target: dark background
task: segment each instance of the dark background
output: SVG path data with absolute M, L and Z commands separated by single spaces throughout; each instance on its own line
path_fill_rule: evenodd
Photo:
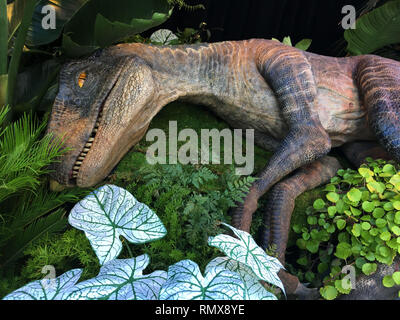
M 354 5 L 359 13 L 366 4 L 368 0 L 234 0 L 186 0 L 187 4 L 204 4 L 207 10 L 188 11 L 184 9 L 175 9 L 172 18 L 162 26 L 175 32 L 178 28 L 182 30 L 186 27 L 197 28 L 202 21 L 206 22 L 212 33 L 210 42 L 256 38 L 262 38 L 269 39 L 273 37 L 281 40 L 286 36 L 291 36 L 293 44 L 305 38 L 309 38 L 314 41 L 309 51 L 327 55 L 340 55 L 344 53 L 341 49 L 345 47 L 341 22 L 344 16 L 341 12 L 344 5 Z

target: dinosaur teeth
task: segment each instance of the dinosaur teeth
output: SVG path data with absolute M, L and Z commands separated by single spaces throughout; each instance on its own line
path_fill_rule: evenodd
M 100 121 L 103 115 L 103 111 L 99 112 L 99 116 L 95 124 L 95 126 L 90 137 L 84 146 L 83 150 L 79 155 L 73 167 L 72 174 L 72 178 L 75 179 L 78 177 L 79 171 L 84 161 L 94 142 L 96 134 L 98 131 L 100 125 Z

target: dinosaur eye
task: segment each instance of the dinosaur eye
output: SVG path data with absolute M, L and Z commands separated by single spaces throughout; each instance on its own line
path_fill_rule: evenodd
M 85 72 L 83 72 L 79 75 L 78 80 L 78 85 L 81 89 L 82 88 L 87 78 L 87 73 Z

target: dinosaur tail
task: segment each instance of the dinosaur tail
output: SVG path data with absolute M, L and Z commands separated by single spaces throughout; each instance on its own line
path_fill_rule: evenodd
M 368 121 L 376 136 L 381 145 L 400 163 L 400 62 L 383 58 L 376 56 L 364 56 L 359 63 L 356 72 L 356 77 L 363 101 L 368 110 Z

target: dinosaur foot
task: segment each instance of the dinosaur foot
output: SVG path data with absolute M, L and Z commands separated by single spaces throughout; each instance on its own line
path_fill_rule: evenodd
M 293 294 L 294 298 L 300 300 L 318 300 L 320 297 L 319 290 L 316 288 L 307 288 L 305 284 L 299 283 L 294 293 Z

